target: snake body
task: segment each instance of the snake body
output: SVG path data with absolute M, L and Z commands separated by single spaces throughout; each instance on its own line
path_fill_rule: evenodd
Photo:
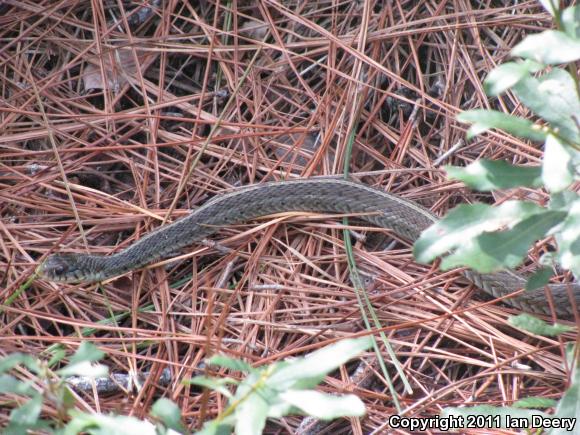
M 61 282 L 95 282 L 114 277 L 145 266 L 179 249 L 210 236 L 224 226 L 241 223 L 269 214 L 292 211 L 350 214 L 358 214 L 363 219 L 376 226 L 391 229 L 398 235 L 414 241 L 420 236 L 421 232 L 438 220 L 432 213 L 415 203 L 360 183 L 345 180 L 320 178 L 315 179 L 265 183 L 241 188 L 226 194 L 217 196 L 185 217 L 148 234 L 124 250 L 109 256 L 102 256 L 82 254 L 56 254 L 49 256 L 40 269 L 41 274 L 48 279 Z M 489 274 L 479 274 L 472 271 L 464 271 L 465 276 L 479 287 L 495 297 L 502 297 L 524 287 L 525 279 L 513 272 L 508 271 Z M 526 311 L 548 314 L 550 310 L 543 288 L 505 299 L 506 303 Z M 574 314 L 565 284 L 551 284 L 550 288 L 554 302 L 556 315 L 573 318 Z M 575 299 L 580 305 L 580 288 L 575 284 L 571 284 Z

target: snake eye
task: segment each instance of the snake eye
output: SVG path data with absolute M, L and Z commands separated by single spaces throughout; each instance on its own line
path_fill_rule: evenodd
M 59 266 L 55 266 L 54 271 L 55 274 L 60 275 L 64 274 L 66 271 L 66 267 L 63 265 L 57 265 Z

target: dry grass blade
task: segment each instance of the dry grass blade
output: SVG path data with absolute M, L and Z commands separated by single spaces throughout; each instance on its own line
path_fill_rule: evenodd
M 103 285 L 65 286 L 38 280 L 22 290 L 39 261 L 51 251 L 84 252 L 86 240 L 92 254 L 120 251 L 155 227 L 166 214 L 174 221 L 222 190 L 256 182 L 341 173 L 349 137 L 354 136 L 350 172 L 356 178 L 414 200 L 441 214 L 457 203 L 476 199 L 437 169 L 441 163 L 465 164 L 483 156 L 519 163 L 539 161 L 541 151 L 512 137 L 497 133 L 459 147 L 465 131 L 453 118 L 460 109 L 490 106 L 480 81 L 526 33 L 549 26 L 549 17 L 533 2 L 434 1 L 336 2 L 152 2 L 148 8 L 127 2 L 9 0 L 0 4 L 0 300 L 11 302 L 0 314 L 0 355 L 16 351 L 38 354 L 55 342 L 73 351 L 85 336 L 109 354 L 107 362 L 115 372 L 139 371 L 153 373 L 130 401 L 121 393 L 106 397 L 83 396 L 86 408 L 144 416 L 155 398 L 164 392 L 179 403 L 191 428 L 223 409 L 223 398 L 180 384 L 208 354 L 224 351 L 258 365 L 316 349 L 334 340 L 359 334 L 363 327 L 349 276 L 339 220 L 332 217 L 289 214 L 273 220 L 222 229 L 218 243 L 194 248 L 185 258 L 114 280 Z M 407 242 L 395 239 L 387 251 L 372 241 L 385 233 L 366 227 L 356 229 L 367 236 L 353 241 L 353 248 L 373 305 L 414 391 L 407 395 L 398 376 L 393 383 L 406 416 L 437 416 L 443 407 L 467 403 L 505 405 L 527 396 L 559 397 L 566 386 L 562 342 L 523 334 L 506 324 L 513 310 L 487 300 L 455 275 L 413 263 Z M 379 433 L 396 409 L 380 371 L 370 361 L 366 370 L 374 373 L 373 382 L 356 385 L 350 366 L 327 378 L 321 389 L 330 392 L 353 391 L 364 399 L 369 414 L 361 421 L 337 420 L 324 430 L 342 433 Z M 300 426 L 300 416 L 268 423 L 267 433 L 295 432 Z M 509 94 L 493 103 L 497 108 L 526 116 Z M 156 381 L 166 367 L 171 368 L 173 384 L 162 388 Z M 0 413 L 0 427 L 6 423 L 7 413 Z M 493 197 L 478 195 L 477 199 L 492 202 Z

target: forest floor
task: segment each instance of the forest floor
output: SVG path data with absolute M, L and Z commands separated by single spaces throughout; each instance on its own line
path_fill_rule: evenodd
M 551 27 L 550 16 L 533 2 L 429 1 L 339 2 L 153 2 L 149 8 L 121 2 L 23 0 L 0 3 L 0 301 L 10 301 L 0 316 L 0 356 L 16 351 L 37 355 L 55 343 L 72 353 L 83 340 L 90 340 L 107 353 L 106 364 L 116 373 L 151 372 L 139 391 L 100 395 L 78 392 L 84 410 L 145 416 L 157 396 L 177 401 L 191 430 L 223 410 L 226 400 L 216 393 L 204 394 L 180 381 L 196 375 L 203 359 L 222 351 L 257 366 L 308 352 L 365 330 L 347 265 L 341 220 L 327 215 L 292 213 L 222 229 L 213 242 L 174 254 L 180 261 L 168 261 L 101 284 L 59 284 L 39 279 L 22 289 L 45 256 L 57 251 L 107 254 L 121 250 L 164 222 L 178 219 L 220 192 L 253 183 L 318 176 L 341 176 L 346 166 L 352 178 L 419 203 L 441 216 L 458 203 L 481 201 L 491 203 L 524 198 L 545 203 L 546 193 L 521 189 L 479 195 L 446 178 L 443 165 L 464 165 L 483 157 L 538 165 L 542 149 L 498 131 L 465 141 L 466 126 L 454 119 L 460 111 L 472 108 L 494 108 L 525 117 L 529 115 L 510 94 L 490 100 L 480 84 L 490 70 L 510 57 L 508 52 L 523 36 Z M 506 319 L 519 311 L 487 296 L 455 271 L 442 273 L 434 266 L 414 263 L 409 242 L 359 225 L 353 238 L 355 257 L 367 294 L 413 392 L 407 391 L 381 343 L 391 380 L 383 376 L 372 351 L 327 377 L 318 389 L 331 393 L 353 392 L 364 401 L 368 413 L 361 419 L 338 419 L 308 432 L 300 415 L 269 421 L 265 433 L 386 433 L 388 417 L 401 412 L 410 417 L 433 417 L 446 407 L 466 404 L 509 405 L 525 397 L 560 398 L 568 383 L 568 369 L 563 366 L 565 334 L 561 339 L 538 337 L 513 328 Z M 542 246 L 533 251 L 524 269 L 534 270 Z M 171 370 L 171 383 L 160 386 L 159 377 L 166 367 Z M 392 237 L 389 245 L 373 243 L 377 233 Z M 36 381 L 32 373 L 21 371 L 21 378 Z M 8 412 L 0 412 L 0 426 L 6 423 Z

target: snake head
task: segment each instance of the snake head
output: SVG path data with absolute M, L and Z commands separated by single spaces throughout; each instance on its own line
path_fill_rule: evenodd
M 39 271 L 42 277 L 52 281 L 67 283 L 75 283 L 93 281 L 86 273 L 86 263 L 90 256 L 81 254 L 52 254 L 40 266 Z

